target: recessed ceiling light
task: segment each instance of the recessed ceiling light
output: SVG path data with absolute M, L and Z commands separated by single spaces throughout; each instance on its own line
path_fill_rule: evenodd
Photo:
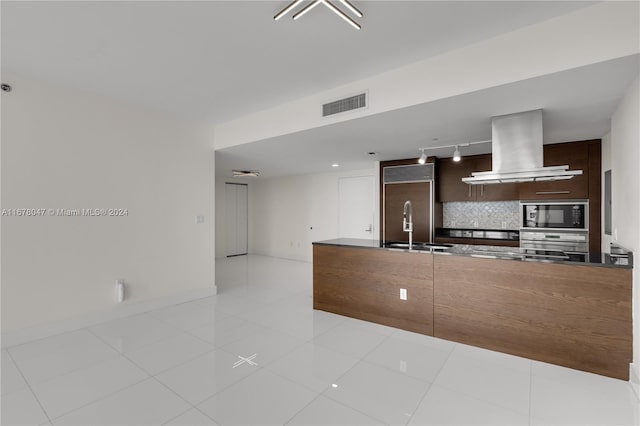
M 332 167 L 336 168 L 339 167 L 339 164 L 335 163 L 331 165 L 333 166 Z

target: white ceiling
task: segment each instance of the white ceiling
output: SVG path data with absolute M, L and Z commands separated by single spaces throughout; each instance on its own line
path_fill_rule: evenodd
M 164 111 L 186 119 L 219 123 L 370 76 L 557 16 L 594 3 L 574 1 L 353 1 L 364 13 L 361 32 L 353 29 L 322 6 L 297 21 L 287 18 L 276 22 L 271 18 L 290 0 L 272 1 L 0 1 L 2 72 L 12 71 L 34 78 L 75 87 Z M 343 170 L 371 167 L 371 160 L 417 157 L 419 147 L 489 139 L 490 116 L 538 108 L 544 108 L 545 143 L 601 137 L 609 128 L 609 119 L 625 88 L 639 71 L 637 56 L 582 68 L 329 126 L 216 151 L 216 175 L 230 176 L 231 169 L 256 169 L 269 176 L 331 171 L 330 164 L 338 162 Z M 489 151 L 489 144 L 466 149 L 466 153 Z M 449 150 L 431 151 L 431 155 L 450 156 Z
M 353 1 L 366 14 L 360 21 L 364 29 L 355 31 L 324 7 L 318 7 L 299 21 L 284 19 L 276 22 L 271 18 L 290 0 L 270 1 L 89 1 L 1 2 L 1 33 L 2 71 L 13 71 L 42 80 L 60 83 L 141 104 L 186 118 L 218 123 L 369 76 L 571 11 L 592 3 L 572 1 L 445 1 Z
M 216 151 L 216 175 L 230 177 L 232 169 L 259 170 L 262 177 L 333 171 L 331 164 L 339 163 L 342 169 L 354 170 L 370 168 L 373 160 L 386 160 L 419 157 L 418 148 L 491 139 L 491 116 L 543 108 L 544 143 L 553 143 L 600 138 L 610 130 L 610 117 L 625 91 L 639 71 L 639 55 L 605 62 L 424 104 L 274 138 L 228 148 Z M 462 148 L 463 155 L 490 152 L 490 144 Z M 454 149 L 441 149 L 427 152 L 438 157 L 451 157 Z M 369 151 L 377 152 L 374 156 L 368 155 Z

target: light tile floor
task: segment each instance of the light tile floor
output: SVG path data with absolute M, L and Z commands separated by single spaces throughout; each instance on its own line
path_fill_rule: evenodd
M 640 405 L 627 382 L 616 380 L 385 327 L 312 309 L 312 266 L 307 263 L 257 256 L 244 256 L 216 261 L 218 296 L 172 306 L 2 350 L 1 420 L 3 425 L 25 424 L 80 425 L 227 425 L 376 425 L 380 424 L 447 425 L 640 425 Z M 253 361 L 236 365 L 241 357 Z

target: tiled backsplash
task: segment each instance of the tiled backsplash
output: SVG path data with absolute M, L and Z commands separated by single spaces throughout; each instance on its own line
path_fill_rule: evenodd
M 516 230 L 520 228 L 519 211 L 519 201 L 498 201 L 496 202 L 453 202 L 443 203 L 443 228 L 470 228 L 493 229 L 503 229 Z

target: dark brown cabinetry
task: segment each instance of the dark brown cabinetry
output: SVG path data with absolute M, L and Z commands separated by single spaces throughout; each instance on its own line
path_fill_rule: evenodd
M 544 147 L 544 166 L 551 166 L 568 165 L 570 170 L 582 170 L 583 174 L 568 180 L 521 183 L 519 187 L 519 198 L 523 200 L 558 199 L 589 199 L 589 177 L 590 173 L 589 166 L 589 147 L 594 141 L 587 141 L 585 142 L 575 142 L 546 145 Z
M 383 250 L 314 245 L 313 250 L 313 306 L 317 309 L 433 336 L 433 254 L 394 252 Z M 400 300 L 399 293 L 401 288 L 406 289 L 408 296 L 407 300 Z
M 632 359 L 632 269 L 493 259 L 481 259 L 463 256 L 390 251 L 382 249 L 313 244 L 313 280 L 314 308 L 454 341 L 626 380 L 629 376 L 629 363 Z M 407 290 L 407 300 L 400 300 L 400 288 Z
M 451 158 L 441 159 L 439 162 L 439 173 L 437 182 L 439 187 L 439 201 L 443 202 L 460 201 L 500 201 L 517 200 L 519 195 L 517 184 L 481 185 L 469 185 L 462 182 L 462 178 L 471 176 L 472 172 L 485 171 L 490 171 L 492 168 L 492 158 L 490 154 L 485 155 L 465 156 L 460 162 L 454 162 Z
M 621 379 L 628 380 L 630 363 L 632 359 L 631 269 L 623 269 L 486 259 L 456 256 L 434 256 L 434 336 L 446 339 Z
M 402 227 L 403 221 L 403 210 L 405 201 L 410 200 L 412 204 L 412 215 L 414 231 L 413 236 L 413 241 L 432 242 L 431 229 L 431 214 L 432 210 L 431 201 L 431 182 L 416 182 L 414 183 L 405 183 L 386 185 L 383 193 L 384 199 L 384 230 L 385 240 L 390 241 L 408 241 L 408 233 L 403 231 Z

